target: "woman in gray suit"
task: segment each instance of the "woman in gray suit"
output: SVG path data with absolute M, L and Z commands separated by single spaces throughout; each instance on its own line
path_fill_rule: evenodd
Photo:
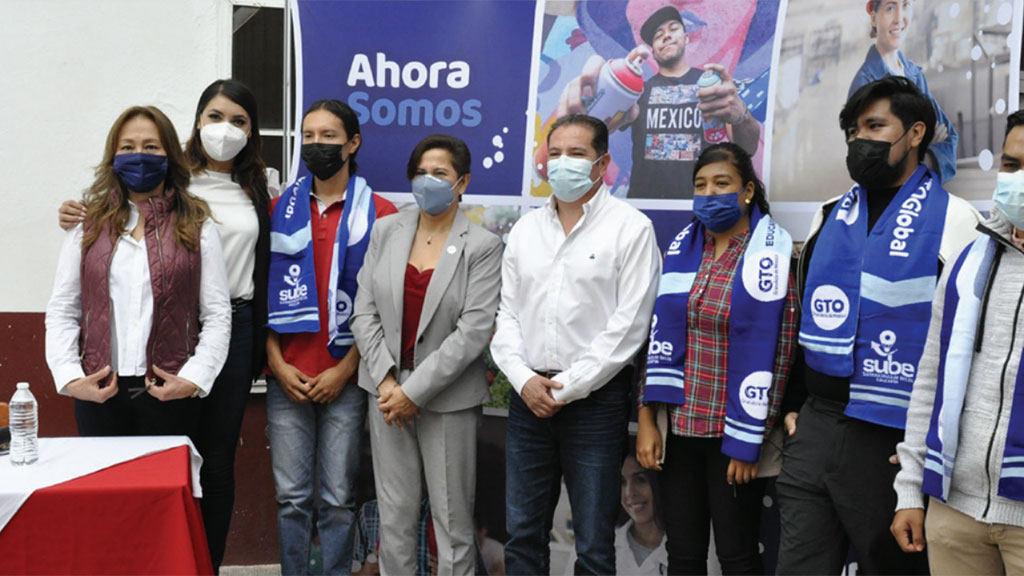
M 350 324 L 362 356 L 358 382 L 378 400 L 369 404 L 368 415 L 375 480 L 381 523 L 380 565 L 384 574 L 411 574 L 416 572 L 417 529 L 425 479 L 437 542 L 438 574 L 473 574 L 475 565 L 473 514 L 476 470 L 476 432 L 481 416 L 481 405 L 490 399 L 482 354 L 489 341 L 499 299 L 502 243 L 494 234 L 468 221 L 458 204 L 470 180 L 470 151 L 462 140 L 446 135 L 431 135 L 422 140 L 413 151 L 406 170 L 419 211 L 404 211 L 376 223 L 358 280 L 359 287 Z

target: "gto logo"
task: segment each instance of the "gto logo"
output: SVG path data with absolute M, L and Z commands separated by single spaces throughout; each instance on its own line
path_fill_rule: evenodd
M 768 413 L 770 390 L 772 382 L 772 373 L 768 371 L 759 371 L 748 375 L 741 384 L 739 394 L 741 406 L 750 417 L 760 420 L 766 419 Z
M 832 299 L 818 298 L 813 301 L 814 310 L 819 313 L 827 313 L 840 314 L 845 311 L 846 303 L 841 299 Z
M 774 250 L 765 249 L 753 254 L 745 255 L 742 267 L 742 278 L 744 287 L 749 295 L 756 300 L 762 302 L 773 302 L 785 297 L 789 260 Z
M 843 291 L 834 285 L 822 285 L 815 290 L 811 297 L 811 314 L 816 325 L 823 330 L 829 331 L 840 327 L 846 320 L 849 314 L 849 300 Z
M 773 290 L 776 284 L 776 276 L 774 272 L 774 267 L 775 263 L 773 259 L 767 256 L 761 258 L 759 261 L 759 278 L 758 287 L 763 292 L 769 292 Z

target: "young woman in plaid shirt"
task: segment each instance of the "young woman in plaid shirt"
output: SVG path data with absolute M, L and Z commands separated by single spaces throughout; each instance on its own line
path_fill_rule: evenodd
M 707 147 L 694 168 L 695 220 L 680 233 L 668 249 L 652 326 L 647 370 L 641 381 L 637 457 L 643 467 L 660 470 L 670 574 L 706 573 L 710 520 L 714 525 L 717 552 L 724 574 L 763 574 L 758 547 L 761 504 L 765 480 L 759 477 L 760 448 L 778 413 L 794 347 L 797 324 L 797 302 L 789 265 L 790 236 L 771 220 L 763 186 L 757 178 L 749 155 L 735 144 L 725 143 Z

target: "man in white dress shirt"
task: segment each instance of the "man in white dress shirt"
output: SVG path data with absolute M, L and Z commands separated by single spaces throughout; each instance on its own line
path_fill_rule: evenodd
M 610 574 L 615 572 L 614 529 L 619 507 L 620 471 L 625 452 L 634 358 L 647 337 L 656 294 L 661 261 L 651 221 L 639 211 L 611 195 L 602 179 L 609 164 L 607 127 L 600 120 L 584 115 L 569 115 L 556 121 L 548 135 L 548 180 L 554 194 L 544 206 L 523 216 L 511 231 L 503 259 L 501 302 L 490 352 L 517 392 L 510 400 L 506 448 L 506 520 L 509 540 L 505 548 L 506 574 L 549 574 L 549 535 L 563 473 L 571 507 L 577 557 L 575 573 Z

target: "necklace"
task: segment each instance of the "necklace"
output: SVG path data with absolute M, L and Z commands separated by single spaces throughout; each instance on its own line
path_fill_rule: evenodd
M 421 229 L 419 232 L 427 235 L 425 241 L 428 246 L 432 244 L 434 234 L 437 233 L 443 235 L 447 234 L 447 230 L 439 230 L 441 231 L 436 230 L 432 232 L 427 232 Z M 418 233 L 417 236 L 422 237 Z

